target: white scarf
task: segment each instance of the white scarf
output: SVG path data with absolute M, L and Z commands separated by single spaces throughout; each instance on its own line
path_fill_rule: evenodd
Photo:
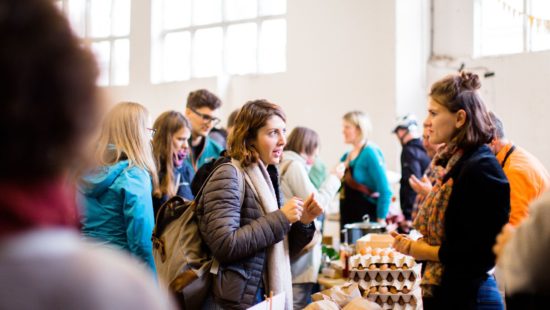
M 293 309 L 292 282 L 289 256 L 288 235 L 283 240 L 267 248 L 267 284 L 266 293 L 269 295 L 270 290 L 275 295 L 284 291 L 286 300 L 285 309 L 289 310 Z M 243 169 L 238 161 L 233 160 L 233 164 L 240 168 L 244 173 L 245 180 L 253 191 L 256 199 L 260 204 L 260 209 L 264 215 L 279 210 L 275 192 L 268 173 L 265 166 L 261 161 Z

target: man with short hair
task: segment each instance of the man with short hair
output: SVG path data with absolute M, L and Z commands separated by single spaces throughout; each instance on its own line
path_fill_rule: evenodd
M 409 178 L 413 175 L 420 180 L 428 167 L 431 161 L 426 152 L 422 143 L 418 129 L 418 125 L 414 115 L 408 114 L 399 118 L 392 132 L 396 135 L 402 146 L 401 159 L 400 201 L 401 208 L 406 221 L 406 225 L 401 225 L 401 230 L 406 233 L 410 228 L 412 221 L 412 212 L 417 194 L 412 188 L 409 182 Z
M 495 136 L 489 145 L 502 167 L 504 172 L 508 179 L 510 184 L 510 197 L 511 209 L 509 223 L 516 226 L 528 216 L 529 212 L 529 204 L 547 190 L 550 185 L 550 176 L 548 172 L 539 160 L 524 149 L 514 144 L 505 137 L 502 121 L 492 112 L 490 112 L 491 119 L 495 128 Z
M 220 122 L 219 116 L 219 112 L 222 102 L 217 96 L 205 89 L 199 89 L 188 94 L 185 116 L 190 120 L 192 129 L 190 141 L 191 151 L 187 159 L 188 163 L 192 166 L 195 172 L 204 164 L 213 160 L 217 159 L 224 148 L 207 136 L 213 127 Z

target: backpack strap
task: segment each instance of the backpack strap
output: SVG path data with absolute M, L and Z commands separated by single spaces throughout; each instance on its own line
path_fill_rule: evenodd
M 240 197 L 240 204 L 241 208 L 244 200 L 244 190 L 245 192 L 244 178 L 243 174 L 237 166 L 231 162 L 227 162 L 221 164 L 213 169 L 208 176 L 197 193 L 194 200 L 193 206 L 194 210 L 196 209 L 196 205 L 201 196 L 203 191 L 210 179 L 213 175 L 215 171 L 216 171 L 221 167 L 225 165 L 230 165 L 234 167 L 236 169 L 238 178 L 238 186 L 242 194 Z
M 501 166 L 503 169 L 510 155 L 515 151 L 516 147 L 517 146 L 513 145 L 512 146 L 505 155 L 505 156 L 501 164 Z

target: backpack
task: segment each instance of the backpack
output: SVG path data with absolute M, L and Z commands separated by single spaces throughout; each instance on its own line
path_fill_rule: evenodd
M 196 196 L 214 169 L 221 164 L 231 162 L 231 158 L 227 155 L 227 151 L 225 150 L 220 153 L 220 157 L 214 160 L 209 161 L 203 164 L 196 172 L 191 182 L 191 190 L 193 195 Z
M 153 245 L 153 254 L 158 276 L 161 282 L 168 286 L 169 290 L 174 293 L 182 309 L 200 309 L 210 290 L 211 282 L 210 273 L 217 273 L 218 264 L 212 256 L 207 246 L 202 239 L 200 232 L 196 215 L 196 209 L 201 197 L 205 185 L 216 170 L 225 165 L 234 165 L 230 162 L 225 162 L 220 164 L 213 169 L 194 199 L 190 201 L 178 196 L 172 197 L 160 207 L 156 219 L 152 237 Z M 244 181 L 240 171 L 237 167 L 239 186 L 242 193 L 240 203 L 241 207 L 244 199 Z

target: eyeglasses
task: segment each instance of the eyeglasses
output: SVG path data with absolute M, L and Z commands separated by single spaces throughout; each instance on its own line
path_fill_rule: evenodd
M 153 128 L 145 128 L 149 131 L 150 135 L 151 140 L 152 139 L 156 133 L 157 130 Z
M 189 108 L 191 111 L 200 117 L 201 117 L 204 122 L 211 123 L 215 126 L 219 124 L 221 121 L 219 118 L 210 116 L 211 115 L 204 114 L 199 112 L 192 108 Z

